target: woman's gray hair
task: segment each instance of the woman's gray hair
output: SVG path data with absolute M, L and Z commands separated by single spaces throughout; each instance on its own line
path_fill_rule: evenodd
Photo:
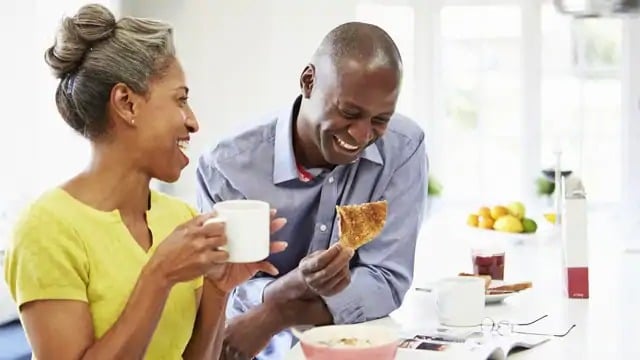
M 96 139 L 108 131 L 107 106 L 113 86 L 122 82 L 138 94 L 146 94 L 151 80 L 162 76 L 175 57 L 172 27 L 167 23 L 155 20 L 130 17 L 124 17 L 117 21 L 111 11 L 102 5 L 91 4 L 81 7 L 75 16 L 63 19 L 53 46 L 45 51 L 45 60 L 60 81 L 55 96 L 58 109 L 65 121 L 77 132 L 90 139 Z

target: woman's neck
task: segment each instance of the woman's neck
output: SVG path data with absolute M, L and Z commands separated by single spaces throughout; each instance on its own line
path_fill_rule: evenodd
M 94 146 L 92 160 L 88 168 L 65 184 L 63 188 L 84 203 L 99 210 L 106 211 L 118 210 L 122 216 L 134 216 L 142 214 L 149 209 L 150 195 L 149 185 L 150 177 L 142 172 L 132 163 L 131 154 L 111 148 L 105 149 L 100 146 Z

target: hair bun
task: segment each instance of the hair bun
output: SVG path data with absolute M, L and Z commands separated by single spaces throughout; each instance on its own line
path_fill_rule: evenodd
M 46 50 L 45 55 L 45 60 L 58 78 L 62 78 L 67 74 L 76 70 L 82 64 L 85 54 L 94 44 L 110 37 L 114 32 L 116 25 L 116 21 L 115 17 L 111 11 L 103 5 L 95 4 L 90 4 L 80 8 L 75 16 L 71 17 L 65 17 L 58 31 L 56 39 L 53 46 Z

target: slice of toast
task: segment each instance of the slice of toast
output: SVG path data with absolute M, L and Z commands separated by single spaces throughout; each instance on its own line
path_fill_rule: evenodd
M 488 290 L 501 291 L 507 291 L 518 292 L 532 287 L 532 282 L 519 282 L 521 283 L 507 284 L 491 288 Z
M 387 216 L 387 200 L 354 205 L 346 205 L 336 206 L 336 210 L 339 216 L 339 241 L 343 246 L 351 248 L 355 250 L 371 241 L 380 234 L 385 225 Z

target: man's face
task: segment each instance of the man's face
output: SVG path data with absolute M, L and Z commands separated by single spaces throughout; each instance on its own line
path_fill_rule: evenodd
M 399 92 L 400 82 L 400 72 L 388 67 L 373 67 L 354 61 L 345 61 L 335 67 L 327 61 L 316 66 L 309 65 L 302 74 L 301 83 L 304 97 L 307 103 L 304 108 L 304 117 L 308 123 L 307 126 L 318 149 L 327 163 L 334 165 L 348 164 L 356 160 L 364 149 L 384 134 L 391 116 L 394 112 Z

